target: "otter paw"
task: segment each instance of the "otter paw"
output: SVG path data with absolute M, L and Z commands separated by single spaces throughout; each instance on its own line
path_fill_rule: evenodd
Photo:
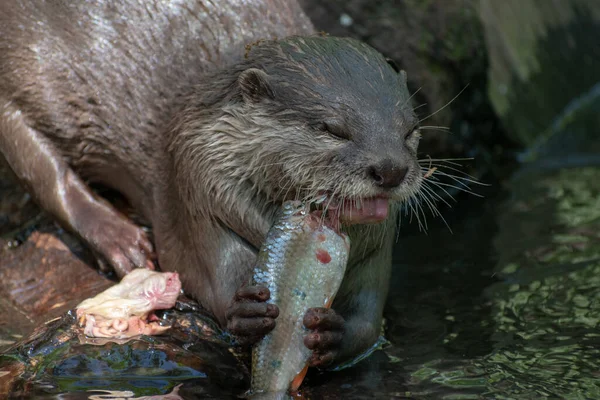
M 226 312 L 227 324 L 227 328 L 232 334 L 236 336 L 238 343 L 245 346 L 254 344 L 275 328 L 276 322 L 275 320 L 279 314 L 279 310 L 276 305 L 265 303 L 270 297 L 270 292 L 266 287 L 258 286 L 246 286 L 239 289 L 235 295 L 231 305 Z
M 135 225 L 125 218 L 116 218 L 111 221 L 103 220 L 98 228 L 88 236 L 91 238 L 89 241 L 96 252 L 99 253 L 98 263 L 102 271 L 108 272 L 112 269 L 120 279 L 135 268 L 147 268 L 153 270 L 155 269 L 152 260 L 154 258 L 153 247 L 146 234 L 141 228 Z
M 309 360 L 309 365 L 314 367 L 325 366 L 331 364 L 337 356 L 340 349 L 344 331 L 344 318 L 331 309 L 323 308 L 310 308 L 305 314 L 303 321 L 305 327 L 312 331 L 304 337 L 304 345 L 313 352 Z

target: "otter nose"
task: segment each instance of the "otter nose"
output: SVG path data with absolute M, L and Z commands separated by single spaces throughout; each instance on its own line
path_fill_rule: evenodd
M 377 186 L 387 189 L 391 189 L 400 185 L 403 181 L 408 171 L 408 167 L 402 167 L 393 163 L 392 161 L 387 160 L 376 165 L 369 166 L 369 174 Z

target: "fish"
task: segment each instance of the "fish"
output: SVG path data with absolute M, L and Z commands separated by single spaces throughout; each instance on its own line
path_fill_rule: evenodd
M 168 309 L 174 306 L 181 291 L 181 282 L 177 273 L 171 272 L 158 272 L 143 268 L 133 270 L 118 283 L 92 298 L 86 299 L 75 308 L 80 327 L 84 327 L 84 334 L 89 337 L 100 338 L 125 339 L 141 335 L 157 335 L 166 331 L 170 327 L 161 325 L 154 314 L 154 310 Z
M 269 302 L 278 306 L 279 312 L 275 328 L 252 348 L 251 387 L 247 398 L 256 399 L 284 399 L 289 391 L 293 392 L 298 389 L 306 373 L 311 352 L 304 344 L 304 336 L 308 331 L 303 324 L 304 315 L 309 308 L 320 307 L 330 307 L 344 277 L 349 254 L 350 244 L 349 236 L 326 223 L 321 211 L 310 211 L 310 205 L 299 201 L 288 201 L 283 203 L 280 213 L 267 235 L 266 239 L 259 252 L 253 272 L 252 284 L 268 287 L 270 294 Z

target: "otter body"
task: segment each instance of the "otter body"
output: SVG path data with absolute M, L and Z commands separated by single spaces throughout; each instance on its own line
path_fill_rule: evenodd
M 353 245 L 347 274 L 332 310 L 313 309 L 306 313 L 305 325 L 312 330 L 304 342 L 314 351 L 313 366 L 349 358 L 367 349 L 378 337 L 391 267 L 391 248 L 395 233 L 394 205 L 416 194 L 422 178 L 417 164 L 418 122 L 410 106 L 405 75 L 395 70 L 373 49 L 355 40 L 314 36 L 312 24 L 293 0 L 166 1 L 65 1 L 19 0 L 0 4 L 0 152 L 40 206 L 78 236 L 121 276 L 137 267 L 151 266 L 153 247 L 142 230 L 92 193 L 86 182 L 100 182 L 123 193 L 152 225 L 160 268 L 180 273 L 184 290 L 196 298 L 236 335 L 251 344 L 274 327 L 278 310 L 265 302 L 270 294 L 262 287 L 245 287 L 259 247 L 281 202 L 290 198 L 312 199 L 327 192 L 342 221 L 346 221 Z

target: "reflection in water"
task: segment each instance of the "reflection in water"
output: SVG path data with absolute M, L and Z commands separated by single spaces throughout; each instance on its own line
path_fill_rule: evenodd
M 500 215 L 500 234 L 497 241 L 498 254 L 506 254 L 516 244 L 523 252 L 505 258 L 496 268 L 504 281 L 490 288 L 489 295 L 494 304 L 492 316 L 496 327 L 493 339 L 497 350 L 478 363 L 489 377 L 488 389 L 493 392 L 536 398 L 552 397 L 565 398 L 600 398 L 599 372 L 600 334 L 597 330 L 600 311 L 600 168 L 578 168 L 537 175 L 522 176 L 514 184 L 516 196 Z M 526 246 L 514 242 L 526 235 L 530 237 Z
M 442 302 L 450 305 L 444 317 L 438 307 L 437 321 L 422 324 L 419 329 L 427 336 L 428 326 L 441 335 L 432 338 L 436 354 L 429 349 L 430 361 L 421 357 L 406 380 L 415 398 L 434 393 L 445 394 L 444 398 L 496 398 L 535 399 L 554 398 L 569 399 L 600 398 L 599 370 L 600 334 L 597 330 L 600 312 L 600 168 L 582 168 L 522 175 L 511 184 L 512 197 L 502 202 L 481 209 L 490 215 L 472 216 L 479 220 L 494 217 L 499 225 L 494 240 L 495 252 L 480 260 L 471 277 L 463 276 L 465 292 L 453 302 L 459 304 L 467 300 L 468 287 L 481 281 L 476 274 L 493 266 L 491 274 L 498 282 L 489 284 L 480 298 L 473 298 L 472 309 L 456 307 L 442 298 Z M 456 343 L 462 334 L 479 331 L 481 335 Z M 412 353 L 410 342 L 404 341 L 405 350 L 390 350 L 405 355 Z M 481 239 L 464 237 L 475 246 L 481 244 Z M 442 249 L 436 247 L 436 252 L 447 253 L 442 242 Z M 462 255 L 461 263 L 467 262 L 471 257 Z M 466 218 L 463 227 L 475 222 Z M 473 312 L 480 317 L 480 321 L 472 320 Z M 476 348 L 488 351 L 478 355 Z M 494 234 L 483 230 L 479 234 Z
M 499 193 L 486 193 L 486 199 L 466 199 L 451 210 L 443 210 L 455 234 L 450 234 L 442 222 L 431 223 L 428 235 L 416 231 L 403 235 L 397 245 L 395 270 L 387 313 L 388 337 L 393 344 L 357 366 L 355 370 L 323 375 L 313 374 L 308 382 L 312 387 L 305 390 L 317 398 L 346 399 L 398 398 L 427 399 L 581 399 L 600 398 L 600 334 L 597 329 L 600 309 L 600 167 L 573 169 L 528 171 L 516 176 L 507 189 Z

